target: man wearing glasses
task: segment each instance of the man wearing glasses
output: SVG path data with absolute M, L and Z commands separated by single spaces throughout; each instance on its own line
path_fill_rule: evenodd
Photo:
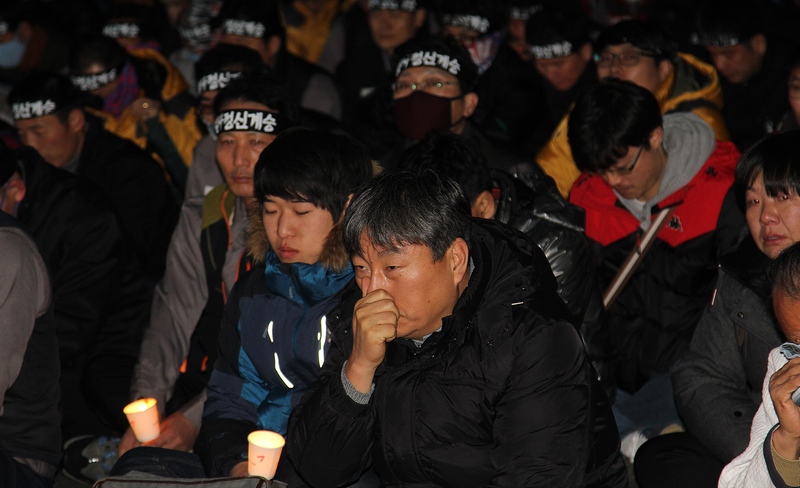
M 730 139 L 726 126 L 720 111 L 722 106 L 722 92 L 718 75 L 714 67 L 688 54 L 677 52 L 677 45 L 655 26 L 642 21 L 632 20 L 621 22 L 604 30 L 596 41 L 594 59 L 599 80 L 614 78 L 629 81 L 645 88 L 655 95 L 662 114 L 677 112 L 694 112 L 713 128 L 716 140 L 726 141 Z M 537 155 L 537 161 L 547 174 L 555 179 L 562 194 L 566 197 L 579 174 L 569 150 L 567 139 L 568 116 L 561 121 L 550 140 Z
M 610 333 L 620 352 L 616 416 L 623 439 L 623 454 L 632 460 L 637 448 L 647 437 L 656 435 L 670 424 L 679 422 L 672 397 L 669 370 L 686 352 L 696 325 L 713 292 L 717 270 L 717 257 L 737 244 L 744 221 L 730 189 L 739 152 L 732 143 L 717 141 L 710 126 L 695 114 L 679 113 L 663 116 L 656 98 L 650 91 L 636 84 L 611 78 L 580 94 L 570 116 L 568 128 L 569 143 L 578 168 L 585 173 L 577 180 L 569 199 L 586 211 L 586 233 L 596 254 L 601 282 L 607 287 L 629 255 L 663 210 L 671 208 L 672 212 L 657 230 L 653 243 L 614 302 L 609 305 Z M 644 395 L 659 408 L 648 407 L 645 414 L 639 404 Z

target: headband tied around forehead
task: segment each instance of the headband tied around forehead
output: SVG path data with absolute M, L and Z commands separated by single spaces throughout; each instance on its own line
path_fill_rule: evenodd
M 443 24 L 456 27 L 461 27 L 478 32 L 478 33 L 483 34 L 488 32 L 490 24 L 489 20 L 485 17 L 477 15 L 463 14 L 448 14 L 443 16 Z
M 574 52 L 572 43 L 568 41 L 562 41 L 556 43 L 545 45 L 539 45 L 531 46 L 530 52 L 536 59 L 550 59 L 568 56 Z
M 538 4 L 527 7 L 512 7 L 509 12 L 509 18 L 513 20 L 527 20 L 533 15 L 537 13 L 543 9 L 543 5 Z
M 729 47 L 737 45 L 744 41 L 739 35 L 731 33 L 702 34 L 695 32 L 691 36 L 691 40 L 692 44 L 696 45 L 718 47 Z
M 0 35 L 4 35 L 10 31 L 10 26 L 8 22 L 0 20 Z
M 217 117 L 215 123 L 215 131 L 217 135 L 230 131 L 260 132 L 278 135 L 277 134 L 289 128 L 293 125 L 289 119 L 277 113 L 267 111 L 247 109 L 236 109 L 221 112 Z
M 118 78 L 119 71 L 116 67 L 109 70 L 95 74 L 83 75 L 73 75 L 70 77 L 72 82 L 75 87 L 84 92 L 98 89 L 109 84 Z
M 414 12 L 417 8 L 417 4 L 416 0 L 368 0 L 368 8 L 370 11 L 375 10 L 398 10 L 408 12 Z
M 118 23 L 111 23 L 104 26 L 102 33 L 105 37 L 116 39 L 121 39 L 119 38 L 128 39 L 137 38 L 140 36 L 141 30 L 140 26 L 136 23 L 124 22 Z
M 12 104 L 13 119 L 20 120 L 35 118 L 51 114 L 60 108 L 56 102 L 48 98 L 49 99 L 42 100 L 26 101 Z
M 197 93 L 200 94 L 210 91 L 220 90 L 229 84 L 231 80 L 240 77 L 243 72 L 237 72 L 228 71 L 224 72 L 218 72 L 210 73 L 201 77 L 197 82 Z
M 207 23 L 200 24 L 189 27 L 180 27 L 178 28 L 180 36 L 185 40 L 190 41 L 200 41 L 208 39 L 212 36 L 212 31 L 211 26 Z
M 399 60 L 395 72 L 396 77 L 404 70 L 408 68 L 422 66 L 429 66 L 442 69 L 457 77 L 460 72 L 461 68 L 458 60 L 446 54 L 439 53 L 434 51 L 417 51 L 406 56 Z
M 222 27 L 222 33 L 230 35 L 237 35 L 249 37 L 262 38 L 266 30 L 266 28 L 264 24 L 260 22 L 231 19 L 224 20 Z

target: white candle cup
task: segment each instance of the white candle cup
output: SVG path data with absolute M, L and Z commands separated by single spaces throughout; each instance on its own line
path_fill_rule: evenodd
M 263 430 L 251 432 L 248 436 L 249 447 L 248 450 L 248 474 L 262 477 L 268 480 L 272 480 L 275 475 L 285 440 L 280 434 L 274 432 Z
M 158 409 L 156 407 L 157 401 L 153 398 L 144 398 L 133 402 L 127 405 L 123 410 L 127 417 L 136 438 L 140 442 L 147 442 L 157 438 L 160 434 L 160 426 Z

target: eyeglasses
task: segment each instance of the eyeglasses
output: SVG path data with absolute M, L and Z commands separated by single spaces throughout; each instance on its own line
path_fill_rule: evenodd
M 636 66 L 640 61 L 642 56 L 655 57 L 656 54 L 638 50 L 627 50 L 617 54 L 606 51 L 594 55 L 594 60 L 597 66 L 602 67 L 610 67 L 614 62 L 614 60 L 618 60 L 622 66 Z
M 598 174 L 603 177 L 614 176 L 621 177 L 625 177 L 630 175 L 635 167 L 638 161 L 644 147 L 644 145 L 641 145 L 638 150 L 632 162 L 629 166 L 620 168 L 611 168 L 604 170 L 598 171 Z
M 458 85 L 459 81 L 424 81 L 419 83 L 407 82 L 397 82 L 392 84 L 392 89 L 396 95 L 406 95 L 418 90 L 425 91 L 431 93 L 441 92 L 444 91 L 445 87 L 451 85 Z

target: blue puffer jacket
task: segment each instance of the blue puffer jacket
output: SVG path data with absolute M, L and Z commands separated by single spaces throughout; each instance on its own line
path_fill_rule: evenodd
M 282 264 L 271 250 L 267 255 L 265 267 L 254 268 L 238 280 L 226 304 L 219 342 L 220 351 L 208 387 L 208 397 L 204 408 L 203 423 L 195 448 L 210 476 L 227 476 L 234 465 L 244 460 L 247 450 L 247 434 L 259 428 L 285 433 L 289 414 L 306 389 L 319 375 L 330 341 L 326 315 L 338 302 L 340 292 L 353 282 L 352 268 L 349 264 L 343 272 L 335 272 L 320 265 Z

